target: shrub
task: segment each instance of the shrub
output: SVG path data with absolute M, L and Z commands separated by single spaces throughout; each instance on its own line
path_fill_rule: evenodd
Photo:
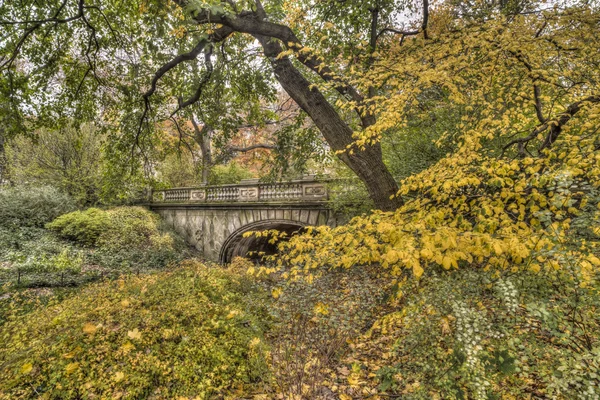
M 111 228 L 111 222 L 108 215 L 105 211 L 95 208 L 90 208 L 84 211 L 77 211 L 62 215 L 50 223 L 45 226 L 55 232 L 62 238 L 74 241 L 80 244 L 88 246 L 95 246 L 102 233 Z
M 75 209 L 75 203 L 71 197 L 50 186 L 42 186 L 38 187 L 30 186 L 22 186 L 12 188 L 0 189 L 0 227 L 10 228 L 13 229 L 19 227 L 42 227 L 48 222 L 60 215 Z
M 21 284 L 21 276 L 26 273 L 33 274 L 43 274 L 54 273 L 60 275 L 60 283 L 64 284 L 65 274 L 71 274 L 75 275 L 80 273 L 82 268 L 83 259 L 80 253 L 64 247 L 59 253 L 55 254 L 40 252 L 32 252 L 28 253 L 11 251 L 7 253 L 6 258 L 11 264 L 11 270 L 16 272 L 17 279 L 17 283 Z
M 592 285 L 582 287 L 575 271 L 567 268 L 540 274 L 529 272 L 516 275 L 508 270 L 502 273 L 466 268 L 455 271 L 430 273 L 419 281 L 407 280 L 401 284 L 398 298 L 390 303 L 388 312 L 365 334 L 354 340 L 344 362 L 352 368 L 352 373 L 336 382 L 350 397 L 377 388 L 387 396 L 415 399 L 457 399 L 543 398 L 564 399 L 598 399 L 600 363 L 600 325 L 597 314 L 600 303 L 598 280 Z
M 188 247 L 183 241 L 170 232 L 164 231 L 160 223 L 160 218 L 155 214 L 141 207 L 118 207 L 113 209 L 103 210 L 92 208 L 85 211 L 78 211 L 61 216 L 46 226 L 61 237 L 92 248 L 88 255 L 89 261 L 107 268 L 138 272 L 142 269 L 149 269 L 160 268 L 172 262 L 178 261 L 188 254 Z
M 161 233 L 159 229 L 160 220 L 159 216 L 141 207 L 119 207 L 106 211 L 109 222 L 109 227 L 100 236 L 98 242 L 98 246 L 110 249 L 135 248 L 146 248 L 150 247 L 156 250 L 164 248 L 171 248 L 173 244 L 173 240 L 169 234 Z
M 77 294 L 53 305 L 41 307 L 25 315 L 19 315 L 17 309 L 0 330 L 0 399 L 51 398 L 175 398 L 179 396 L 205 398 L 221 395 L 233 388 L 237 389 L 265 378 L 267 369 L 263 332 L 267 328 L 269 296 L 257 288 L 247 276 L 216 268 L 210 268 L 198 262 L 187 262 L 184 266 L 171 271 L 90 285 Z
M 159 216 L 141 207 L 119 207 L 105 211 L 95 208 L 90 208 L 84 211 L 76 211 L 59 217 L 47 225 L 47 228 L 55 232 L 61 237 L 88 246 L 95 246 L 112 250 L 117 250 L 125 248 L 172 247 L 173 241 L 170 235 L 159 232 Z

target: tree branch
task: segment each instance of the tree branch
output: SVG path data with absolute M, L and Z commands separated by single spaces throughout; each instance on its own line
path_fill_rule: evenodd
M 150 89 L 142 96 L 147 100 L 156 90 L 158 81 L 169 71 L 185 61 L 190 61 L 194 59 L 204 50 L 207 45 L 224 40 L 233 32 L 230 28 L 225 27 L 221 27 L 208 37 L 201 39 L 193 49 L 186 53 L 180 54 L 164 65 L 156 71 L 152 80 Z
M 600 95 L 593 95 L 587 97 L 568 106 L 566 110 L 551 124 L 550 130 L 544 141 L 539 149 L 539 151 L 550 147 L 556 140 L 560 134 L 564 125 L 568 123 L 577 112 L 581 110 L 586 103 L 596 103 L 600 102 Z
M 516 144 L 523 145 L 523 150 L 529 142 L 534 139 L 543 132 L 550 129 L 544 140 L 538 150 L 540 152 L 545 149 L 550 147 L 556 140 L 562 131 L 563 126 L 567 124 L 577 112 L 581 110 L 586 103 L 600 103 L 600 95 L 591 95 L 569 105 L 564 112 L 560 114 L 556 119 L 552 120 L 545 119 L 543 123 L 537 127 L 526 137 L 513 140 L 504 146 L 502 152 L 501 156 L 503 156 L 506 150 Z
M 207 67 L 207 71 L 198 86 L 193 96 L 184 102 L 181 97 L 178 100 L 178 108 L 172 112 L 171 116 L 175 115 L 178 112 L 182 109 L 197 102 L 199 99 L 206 84 L 209 80 L 212 74 L 213 70 L 213 65 L 211 59 L 212 51 L 212 47 L 206 51 L 205 56 L 205 63 Z
M 158 81 L 168 72 L 183 62 L 190 61 L 196 58 L 207 46 L 217 42 L 225 40 L 234 30 L 224 26 L 215 31 L 206 38 L 201 39 L 195 47 L 190 51 L 177 56 L 157 70 L 152 80 L 150 89 L 143 94 L 144 106 L 144 110 L 142 113 L 135 138 L 137 144 L 141 134 L 143 125 L 150 110 L 150 98 L 156 91 Z M 181 109 L 195 102 L 199 99 L 204 84 L 210 76 L 210 72 L 201 83 L 195 94 L 191 98 L 184 102 L 180 100 L 178 107 L 171 115 L 170 118 Z M 210 61 L 210 55 L 204 59 L 208 58 L 209 64 L 206 65 L 212 68 Z
M 423 19 L 421 27 L 421 31 L 422 30 L 424 35 L 424 39 L 428 39 L 428 35 L 427 31 L 429 15 L 429 0 L 423 0 Z
M 383 34 L 388 32 L 403 36 L 402 37 L 401 41 L 407 36 L 413 36 L 417 35 L 422 32 L 423 32 L 425 40 L 429 38 L 427 31 L 429 16 L 429 0 L 423 0 L 423 17 L 420 29 L 406 31 L 393 28 L 389 27 L 383 28 L 376 36 L 377 40 Z
M 226 150 L 234 152 L 248 152 L 252 150 L 259 149 L 268 149 L 270 150 L 275 149 L 278 147 L 275 145 L 263 143 L 259 143 L 261 144 L 256 144 L 244 147 L 229 145 L 231 146 L 227 146 Z
M 543 117 L 542 106 L 540 95 L 540 88 L 538 85 L 534 84 L 533 89 L 534 87 L 534 93 L 535 105 L 536 115 L 540 123 L 543 124 L 546 122 L 546 119 Z
M 285 47 L 294 51 L 297 59 L 304 65 L 322 78 L 325 82 L 332 83 L 336 91 L 343 96 L 347 96 L 359 105 L 364 104 L 364 97 L 353 87 L 343 80 L 338 77 L 331 68 L 325 65 L 316 57 L 306 52 L 300 51 L 304 46 L 296 35 L 289 27 L 266 20 L 262 5 L 258 2 L 256 12 L 250 11 L 243 11 L 235 16 L 220 14 L 214 14 L 208 9 L 202 11 L 194 17 L 198 24 L 217 23 L 226 26 L 237 32 L 249 34 L 256 37 L 259 36 L 277 39 L 281 41 Z M 371 115 L 363 115 L 357 107 L 355 110 L 360 118 L 362 124 L 365 128 L 375 123 L 375 118 Z M 179 1 L 178 4 L 184 4 L 184 1 Z

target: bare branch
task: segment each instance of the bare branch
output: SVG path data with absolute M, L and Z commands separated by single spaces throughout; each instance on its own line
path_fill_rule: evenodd
M 226 150 L 233 152 L 248 152 L 257 149 L 265 149 L 272 150 L 277 148 L 277 146 L 272 144 L 260 143 L 261 144 L 256 144 L 244 147 L 236 146 L 227 146 Z
M 406 36 L 413 36 L 417 35 L 422 32 L 423 32 L 425 40 L 429 38 L 427 31 L 429 16 L 429 0 L 423 0 L 423 18 L 420 29 L 411 30 L 407 31 L 394 28 L 390 27 L 383 28 L 376 36 L 377 40 L 378 38 L 385 33 L 391 33 L 403 36 L 401 37 L 402 42 Z
M 546 130 L 550 129 L 544 140 L 538 150 L 541 152 L 543 150 L 550 147 L 556 140 L 562 131 L 563 126 L 567 124 L 577 112 L 581 110 L 587 103 L 600 103 L 600 95 L 591 95 L 569 105 L 564 112 L 558 115 L 558 117 L 552 120 L 546 119 L 542 124 L 537 127 L 526 137 L 513 140 L 504 146 L 501 155 L 502 157 L 507 149 L 516 144 L 525 149 L 528 143 Z

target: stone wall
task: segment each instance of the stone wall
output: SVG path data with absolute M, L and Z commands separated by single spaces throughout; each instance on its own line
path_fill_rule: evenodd
M 293 231 L 295 227 L 326 225 L 335 226 L 339 221 L 323 202 L 304 202 L 300 203 L 280 204 L 269 203 L 255 204 L 246 203 L 242 204 L 186 204 L 152 203 L 149 207 L 160 215 L 167 224 L 184 237 L 186 241 L 202 252 L 207 259 L 218 262 L 229 262 L 231 257 L 238 255 L 245 248 L 252 245 L 245 241 L 241 240 L 243 233 L 249 231 L 271 229 L 284 229 L 288 231 Z

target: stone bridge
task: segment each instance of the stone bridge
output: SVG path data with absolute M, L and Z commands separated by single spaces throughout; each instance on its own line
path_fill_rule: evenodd
M 264 238 L 243 237 L 244 232 L 274 229 L 292 234 L 308 226 L 328 225 L 335 226 L 339 220 L 328 207 L 328 192 L 326 183 L 312 178 L 279 183 L 260 183 L 256 180 L 243 180 L 240 184 L 216 186 L 205 186 L 193 188 L 177 188 L 153 192 L 150 208 L 162 216 L 165 222 L 184 237 L 188 242 L 202 252 L 207 259 L 222 263 L 229 263 L 235 256 L 246 256 L 249 251 L 263 251 L 268 254 L 277 249 Z

